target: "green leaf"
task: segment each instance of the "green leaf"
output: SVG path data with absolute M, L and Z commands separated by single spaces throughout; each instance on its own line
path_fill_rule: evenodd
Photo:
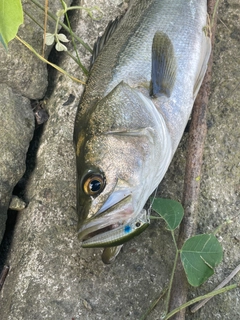
M 54 34 L 52 33 L 50 33 L 46 32 L 45 38 L 45 42 L 47 46 L 51 46 L 55 40 Z
M 216 237 L 212 234 L 202 234 L 189 238 L 184 244 L 180 252 L 181 260 L 189 283 L 193 286 L 199 286 L 209 278 L 214 272 L 214 268 L 221 262 L 223 255 L 222 248 Z
M 52 45 L 54 43 L 55 39 L 55 38 L 54 34 L 48 33 L 46 33 L 45 37 L 45 41 L 46 45 Z
M 60 33 L 55 36 L 57 37 L 59 41 L 64 42 L 69 42 L 69 41 L 65 35 L 61 33 Z
M 22 5 L 20 0 L 0 0 L 0 41 L 6 49 L 9 42 L 11 40 L 15 37 L 18 31 L 19 26 L 23 23 L 23 14 Z
M 183 217 L 184 213 L 183 207 L 182 206 L 179 202 L 169 199 L 155 198 L 153 202 L 152 209 L 156 212 L 164 219 L 167 224 L 168 229 L 172 231 L 178 227 Z
M 57 42 L 55 46 L 56 50 L 59 51 L 67 51 L 67 47 L 61 43 L 59 42 Z

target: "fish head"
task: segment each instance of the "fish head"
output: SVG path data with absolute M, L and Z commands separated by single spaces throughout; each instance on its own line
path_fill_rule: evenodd
M 121 83 L 96 105 L 87 116 L 78 137 L 77 150 L 77 211 L 79 218 L 78 233 L 83 246 L 102 247 L 112 246 L 121 244 L 144 230 L 149 224 L 149 214 L 143 208 L 147 200 L 158 184 L 154 178 L 158 174 L 154 166 L 161 148 L 160 138 L 155 126 L 155 120 L 144 100 L 137 92 L 124 83 Z
M 79 175 L 78 184 L 79 182 L 77 195 L 78 199 L 79 233 L 79 238 L 82 240 L 88 239 L 90 235 L 101 235 L 101 241 L 91 246 L 110 246 L 121 244 L 122 240 L 126 241 L 137 233 L 139 233 L 140 227 L 148 225 L 148 219 L 143 220 L 139 215 L 147 199 L 142 199 L 141 195 L 144 183 L 142 173 L 143 175 L 141 164 L 143 160 L 139 150 L 134 150 L 135 139 L 130 139 L 133 141 L 125 141 L 127 137 L 115 136 L 113 133 L 105 136 L 93 137 L 89 140 L 88 145 L 91 149 L 86 148 L 85 159 L 90 159 L 85 162 L 85 170 Z M 119 228 L 123 228 L 123 233 L 113 240 L 109 231 L 114 229 L 116 232 Z M 100 142 L 102 146 L 101 151 L 96 153 L 92 151 L 100 146 Z M 102 236 L 103 233 L 107 235 L 104 239 Z M 111 146 L 111 152 L 109 152 L 109 146 Z

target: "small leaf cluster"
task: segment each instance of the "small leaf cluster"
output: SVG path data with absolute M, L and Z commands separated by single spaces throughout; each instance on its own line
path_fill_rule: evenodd
M 86 83 L 78 79 L 69 74 L 67 71 L 48 61 L 44 56 L 45 45 L 53 45 L 56 41 L 55 47 L 57 51 L 66 51 L 69 57 L 75 61 L 82 70 L 85 75 L 88 75 L 88 70 L 81 62 L 78 52 L 76 42 L 81 45 L 92 54 L 93 49 L 72 31 L 68 15 L 69 10 L 83 10 L 94 20 L 98 20 L 102 18 L 103 13 L 98 6 L 89 7 L 77 6 L 72 6 L 68 7 L 66 3 L 62 0 L 58 0 L 62 8 L 57 11 L 56 14 L 47 9 L 47 3 L 44 7 L 36 0 L 33 3 L 45 13 L 45 22 L 38 21 L 27 12 L 25 12 L 37 25 L 43 29 L 43 47 L 42 54 L 38 53 L 32 46 L 23 39 L 17 35 L 19 27 L 24 21 L 22 4 L 22 0 L 0 0 L 0 42 L 7 51 L 8 47 L 8 43 L 14 38 L 18 40 L 42 61 L 49 64 L 60 72 L 69 77 L 74 81 L 84 84 Z M 54 33 L 46 32 L 46 29 L 48 17 L 56 21 Z M 75 54 L 69 52 L 65 44 L 70 41 L 71 41 Z M 58 33 L 59 29 L 60 25 L 69 35 L 69 40 L 66 35 L 62 33 Z M 66 24 L 61 21 L 64 17 L 66 21 Z
M 69 42 L 69 41 L 65 35 L 61 33 L 58 34 L 46 33 L 46 42 L 45 40 L 46 45 L 52 45 L 56 40 L 56 44 L 55 47 L 57 51 L 67 51 L 67 47 L 63 44 L 60 42 Z
M 58 10 L 56 14 L 57 18 L 56 22 L 55 31 L 54 33 L 46 33 L 45 37 L 45 41 L 46 45 L 52 45 L 55 41 L 56 43 L 55 47 L 57 51 L 67 51 L 67 47 L 62 43 L 70 42 L 69 41 L 65 35 L 61 33 L 58 34 L 58 28 L 60 21 L 61 17 L 65 16 L 69 10 L 73 10 L 80 9 L 85 10 L 92 19 L 96 19 L 93 16 L 93 11 L 102 11 L 96 6 L 95 6 L 91 8 L 87 8 L 79 6 L 68 7 L 66 3 L 62 0 L 61 1 L 63 8 L 63 9 Z M 72 33 L 72 31 L 69 32 Z

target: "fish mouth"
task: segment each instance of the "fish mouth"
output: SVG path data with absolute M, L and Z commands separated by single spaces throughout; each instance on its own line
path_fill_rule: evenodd
M 134 213 L 134 211 L 130 195 L 127 196 L 109 207 L 105 203 L 103 206 L 97 213 L 93 218 L 87 219 L 81 227 L 78 232 L 78 237 L 81 242 L 82 240 L 82 247 L 84 247 L 84 244 L 92 238 L 101 235 L 101 238 L 110 231 L 118 228 L 126 224 Z M 108 246 L 106 240 L 106 244 L 103 238 L 100 244 L 91 245 L 94 247 L 101 247 Z M 108 208 L 103 211 L 102 208 Z
M 150 223 L 149 215 L 150 213 L 141 207 L 141 201 L 137 203 L 133 201 L 133 194 L 131 190 L 125 190 L 119 190 L 112 193 L 107 200 L 95 215 L 85 220 L 78 232 L 78 237 L 81 242 L 81 246 L 84 248 L 107 247 L 111 247 L 120 245 L 136 236 L 146 229 L 146 228 Z

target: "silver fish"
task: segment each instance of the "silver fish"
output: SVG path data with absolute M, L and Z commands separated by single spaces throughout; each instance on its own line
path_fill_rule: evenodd
M 93 58 L 93 63 L 87 84 L 77 112 L 74 131 L 74 139 L 76 151 L 77 175 L 77 211 L 79 218 L 78 234 L 83 247 L 111 247 L 120 245 L 145 229 L 149 224 L 149 210 L 145 212 L 144 206 L 152 192 L 156 189 L 166 172 L 181 138 L 192 109 L 193 104 L 206 70 L 211 48 L 210 38 L 206 36 L 204 29 L 207 23 L 207 0 L 136 0 L 131 3 L 127 12 L 122 18 L 110 23 L 102 37 L 96 42 Z M 110 252 L 109 257 L 120 250 L 105 249 Z

